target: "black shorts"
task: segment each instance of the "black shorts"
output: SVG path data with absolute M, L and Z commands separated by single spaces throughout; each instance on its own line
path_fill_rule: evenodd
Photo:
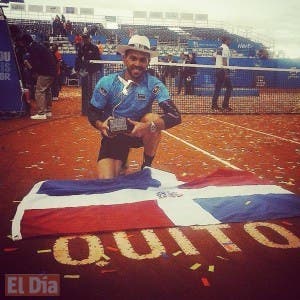
M 101 141 L 101 145 L 98 158 L 98 161 L 104 158 L 109 158 L 113 159 L 120 160 L 124 163 L 126 162 L 128 157 L 130 147 L 131 148 L 138 148 L 143 147 L 143 143 L 142 138 L 132 137 L 123 134 L 119 134 L 113 138 L 110 138 L 103 136 Z

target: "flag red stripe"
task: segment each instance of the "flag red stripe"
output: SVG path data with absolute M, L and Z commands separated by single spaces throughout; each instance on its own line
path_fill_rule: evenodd
M 155 200 L 142 201 L 142 202 L 108 205 L 91 206 L 58 208 L 48 209 L 33 209 L 25 211 L 21 223 L 21 233 L 23 237 L 27 237 L 43 235 L 60 234 L 81 233 L 103 231 L 109 231 L 135 229 L 159 227 L 169 227 L 174 225 L 171 221 L 158 206 Z
M 254 185 L 260 185 L 271 184 L 269 181 L 261 179 L 257 177 L 253 174 L 247 171 L 242 171 L 222 169 L 218 169 L 218 170 L 207 176 L 197 178 L 194 180 L 183 184 L 178 187 L 180 188 L 189 189 L 193 189 L 200 188 L 208 186 L 231 186 Z

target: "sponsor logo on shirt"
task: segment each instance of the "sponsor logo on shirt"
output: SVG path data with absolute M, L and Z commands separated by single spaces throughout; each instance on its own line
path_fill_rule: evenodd
M 159 93 L 160 89 L 160 87 L 159 86 L 155 86 L 152 91 L 153 94 L 157 95 Z
M 105 96 L 108 94 L 107 90 L 102 87 L 101 87 L 99 91 L 100 91 L 100 95 L 101 93 L 104 97 Z
M 147 95 L 143 94 L 138 93 L 137 96 L 137 100 L 146 100 L 146 96 Z

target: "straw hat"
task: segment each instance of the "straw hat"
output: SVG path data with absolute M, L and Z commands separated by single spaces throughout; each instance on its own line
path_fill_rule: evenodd
M 146 36 L 134 35 L 129 39 L 128 45 L 118 45 L 116 49 L 116 51 L 123 55 L 124 55 L 127 50 L 133 50 L 142 52 L 150 54 L 150 58 L 157 57 L 158 55 L 158 51 L 154 51 L 150 49 L 150 43 L 149 39 Z

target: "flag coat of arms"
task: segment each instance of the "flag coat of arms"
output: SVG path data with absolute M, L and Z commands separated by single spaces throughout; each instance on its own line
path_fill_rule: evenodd
M 250 172 L 224 169 L 218 170 L 205 177 L 199 177 L 192 181 L 187 183 L 179 181 L 174 174 L 151 168 L 146 168 L 142 171 L 112 179 L 100 180 L 49 180 L 37 183 L 21 202 L 18 207 L 12 223 L 12 236 L 15 241 L 25 238 L 40 236 L 112 231 L 179 226 L 204 225 L 234 222 L 241 222 L 300 216 L 300 197 L 287 190 L 258 178 Z

